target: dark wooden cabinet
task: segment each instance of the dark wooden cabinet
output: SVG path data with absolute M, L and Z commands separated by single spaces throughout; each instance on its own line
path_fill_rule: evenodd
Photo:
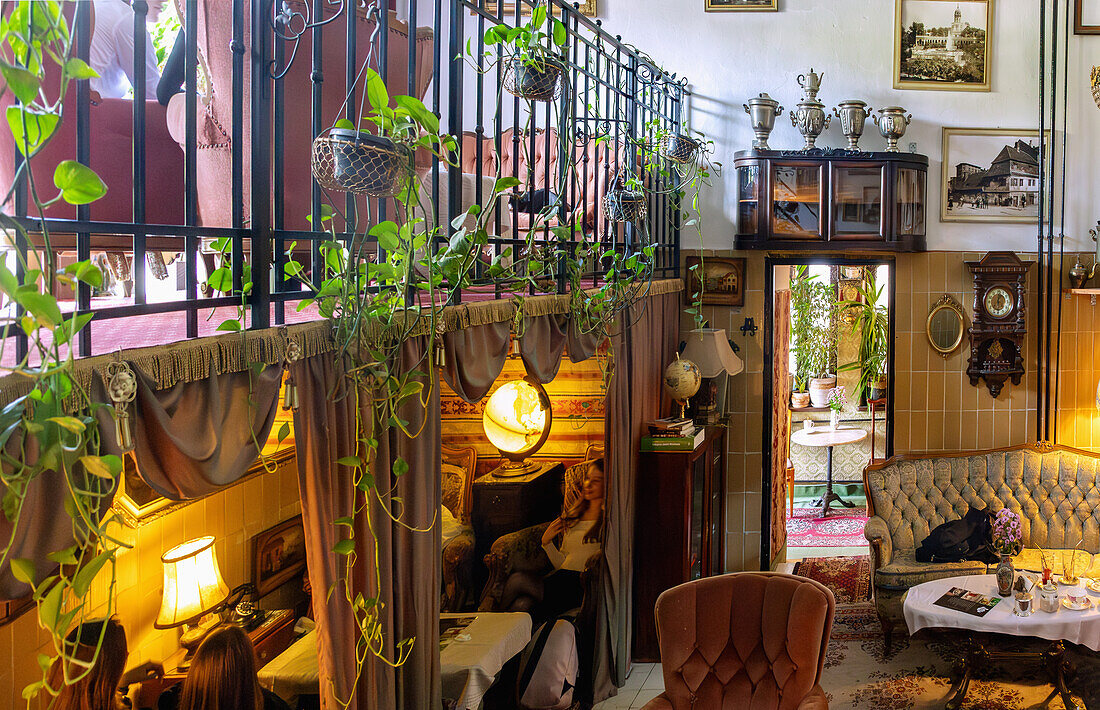
M 473 484 L 473 497 L 472 518 L 477 548 L 480 554 L 487 552 L 494 541 L 502 535 L 539 523 L 551 521 L 560 514 L 563 499 L 562 486 L 564 467 L 560 462 L 544 463 L 537 471 L 522 476 L 503 478 L 486 475 L 475 480 Z
M 687 581 L 723 573 L 725 569 L 725 428 L 708 427 L 706 440 L 692 452 L 641 452 L 636 480 L 634 552 L 634 634 L 633 659 L 649 663 L 660 660 L 654 617 L 655 602 L 662 591 Z
M 735 164 L 738 182 L 738 228 L 735 249 L 842 250 L 909 252 L 926 250 L 926 191 L 928 160 L 924 155 L 896 152 L 859 152 L 842 149 L 816 149 L 808 151 L 752 150 L 737 152 Z

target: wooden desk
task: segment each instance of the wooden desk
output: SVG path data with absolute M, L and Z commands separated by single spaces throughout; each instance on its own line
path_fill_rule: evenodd
M 487 552 L 494 541 L 503 535 L 532 525 L 551 521 L 559 515 L 563 499 L 562 485 L 565 467 L 559 462 L 547 462 L 530 474 L 514 477 L 497 477 L 487 474 L 475 480 L 473 484 L 473 498 L 472 519 L 479 558 Z

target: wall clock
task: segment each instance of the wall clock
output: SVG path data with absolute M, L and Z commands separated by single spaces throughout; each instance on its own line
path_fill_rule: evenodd
M 978 262 L 966 262 L 974 281 L 974 311 L 969 336 L 971 348 L 967 370 L 971 384 L 975 386 L 983 379 L 992 397 L 997 398 L 1007 380 L 1018 385 L 1025 371 L 1022 354 L 1023 342 L 1026 335 L 1026 278 L 1032 262 L 1023 262 L 1012 252 L 991 252 Z

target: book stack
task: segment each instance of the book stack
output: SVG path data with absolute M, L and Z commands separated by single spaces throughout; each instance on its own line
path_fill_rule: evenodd
M 671 418 L 666 418 L 649 422 L 649 436 L 643 436 L 641 441 L 640 450 L 644 452 L 669 451 L 691 451 L 698 447 L 705 439 L 706 433 L 704 427 L 696 427 L 691 419 Z

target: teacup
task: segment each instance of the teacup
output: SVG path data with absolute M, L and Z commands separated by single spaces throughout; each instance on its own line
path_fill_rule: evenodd
M 1066 599 L 1069 604 L 1075 607 L 1081 607 L 1086 605 L 1090 602 L 1085 587 L 1075 586 L 1065 590 L 1064 594 Z
M 1015 594 L 1015 607 L 1014 611 L 1015 615 L 1022 617 L 1030 616 L 1032 612 L 1033 595 L 1029 592 L 1023 592 L 1017 591 Z
M 809 431 L 813 429 L 815 425 L 815 422 L 811 420 L 803 420 L 803 430 Z

